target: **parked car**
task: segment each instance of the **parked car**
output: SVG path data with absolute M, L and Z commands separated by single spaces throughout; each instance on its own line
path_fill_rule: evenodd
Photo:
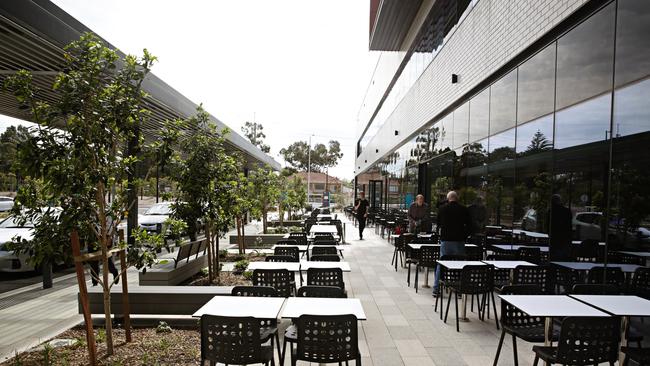
M 138 216 L 138 221 L 139 227 L 143 228 L 149 232 L 161 233 L 163 223 L 169 218 L 172 213 L 172 202 L 163 202 L 161 203 L 157 203 L 153 205 L 143 214 Z
M 0 196 L 0 212 L 10 211 L 13 208 L 14 204 L 14 199 L 10 197 L 4 196 Z

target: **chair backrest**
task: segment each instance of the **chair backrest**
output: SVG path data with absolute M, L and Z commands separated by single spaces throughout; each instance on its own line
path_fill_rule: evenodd
M 292 238 L 288 240 L 280 240 L 276 242 L 276 245 L 281 245 L 294 246 L 299 245 L 298 241 L 293 238 Z
M 635 270 L 629 289 L 632 294 L 648 299 L 650 299 L 650 267 L 640 267 Z
M 299 262 L 300 260 L 300 252 L 298 247 L 292 246 L 282 246 L 280 247 L 275 247 L 274 251 L 274 255 L 284 256 L 288 256 L 292 257 L 294 262 Z
M 594 284 L 611 284 L 615 285 L 620 286 L 624 285 L 625 281 L 625 277 L 620 267 L 609 267 L 597 266 L 590 269 L 587 276 L 587 283 Z
M 642 266 L 646 265 L 645 264 L 645 258 L 640 256 L 627 254 L 625 253 L 616 253 L 617 257 L 617 258 L 614 259 L 611 254 L 608 253 L 608 262 L 613 263 L 630 264 L 634 264 Z
M 489 265 L 468 265 L 462 268 L 460 279 L 460 292 L 466 294 L 479 294 L 492 291 L 494 286 L 493 267 Z
M 285 269 L 257 269 L 253 271 L 252 282 L 254 286 L 267 286 L 272 287 L 277 291 L 279 296 L 283 297 L 287 297 L 291 296 L 293 287 L 293 274 Z
M 295 262 L 294 258 L 293 256 L 285 255 L 270 255 L 265 257 L 265 261 L 268 262 Z
M 246 296 L 255 297 L 278 297 L 278 293 L 273 287 L 267 286 L 234 286 L 231 292 L 231 296 L 241 296 L 248 297 Z
M 579 261 L 596 261 L 598 257 L 599 244 L 597 240 L 591 239 L 584 240 L 575 248 L 574 253 L 575 259 Z
M 252 317 L 225 317 L 209 315 L 203 315 L 201 318 L 201 359 L 226 364 L 247 364 L 258 362 L 262 359 L 262 345 L 260 335 L 260 325 L 259 321 Z
M 463 261 L 467 260 L 467 256 L 465 255 L 445 255 L 440 257 L 440 260 L 455 261 Z
M 481 247 L 479 246 L 465 246 L 466 256 L 468 260 L 483 260 L 483 251 Z
M 358 346 L 358 337 L 357 320 L 356 316 L 352 315 L 319 316 L 311 315 L 302 315 L 297 319 L 296 326 L 298 330 L 297 335 L 297 346 L 296 359 L 316 363 L 333 363 L 356 359 L 360 356 Z
M 343 277 L 343 271 L 339 268 L 309 268 L 307 271 L 307 285 L 328 286 L 334 286 L 345 290 L 345 285 Z
M 579 295 L 616 295 L 620 294 L 620 290 L 616 285 L 606 284 L 577 284 L 573 286 L 571 293 Z
M 396 238 L 395 242 L 395 246 L 401 249 L 405 248 L 407 244 L 411 243 L 413 240 L 417 238 L 416 236 L 411 233 L 402 233 Z
M 513 261 L 518 260 L 518 256 L 516 254 L 500 252 L 496 252 L 487 256 L 487 260 L 494 260 Z
M 545 323 L 545 317 L 536 317 L 530 316 L 515 306 L 512 305 L 505 301 L 501 301 L 501 322 L 502 326 L 516 327 L 521 328 L 528 328 L 543 327 Z M 521 285 L 510 285 L 504 286 L 501 290 L 501 295 L 535 295 L 542 294 L 542 289 L 539 285 L 531 284 L 525 284 Z
M 313 243 L 314 246 L 319 245 L 337 245 L 337 243 L 335 240 L 327 238 L 315 238 L 314 242 Z
M 346 296 L 344 292 L 340 287 L 334 286 L 325 286 L 307 285 L 299 288 L 297 293 L 297 297 L 307 297 L 330 298 L 345 298 Z
M 192 256 L 196 256 L 198 253 L 203 242 L 206 241 L 207 243 L 207 239 L 205 239 L 203 240 L 196 241 L 190 244 L 193 244 L 190 250 L 188 257 L 188 261 Z
M 332 246 L 316 246 L 312 247 L 312 255 L 337 255 L 338 257 L 338 251 L 336 247 Z
M 418 265 L 425 267 L 434 267 L 437 263 L 440 258 L 440 247 L 431 245 L 423 245 L 420 249 L 420 255 Z
M 541 252 L 540 248 L 534 247 L 520 247 L 517 251 L 517 256 L 519 260 L 527 261 L 536 264 L 541 264 Z
M 514 269 L 512 285 L 518 285 L 531 284 L 540 286 L 543 294 L 548 294 L 552 293 L 552 283 L 550 275 L 551 271 L 549 266 L 538 266 L 520 265 Z
M 321 255 L 312 255 L 310 258 L 311 261 L 330 262 L 340 262 L 341 260 L 338 254 L 325 254 Z
M 189 259 L 192 248 L 195 245 L 194 242 L 190 242 L 190 243 L 183 245 L 178 248 L 178 251 L 176 259 L 175 266 L 176 267 L 180 261 L 184 260 Z
M 620 317 L 568 317 L 563 320 L 561 327 L 557 353 L 557 363 L 564 364 L 590 365 L 605 362 L 615 362 L 618 358 L 618 349 L 620 338 Z
M 206 239 L 200 241 L 200 244 L 197 251 L 197 259 L 199 255 L 205 255 L 205 253 L 207 250 L 208 244 L 208 240 Z
M 289 233 L 289 239 L 291 240 L 295 240 L 298 244 L 302 245 L 306 245 L 307 243 L 307 234 L 303 232 L 295 232 L 293 233 Z
M 331 233 L 315 233 L 314 235 L 314 239 L 317 240 L 329 240 L 333 241 L 335 240 L 333 234 Z

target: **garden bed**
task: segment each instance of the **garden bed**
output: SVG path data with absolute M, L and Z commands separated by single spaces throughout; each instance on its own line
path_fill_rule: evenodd
M 113 337 L 114 343 L 114 355 L 107 357 L 104 339 L 105 335 L 103 328 L 95 329 L 99 365 L 200 365 L 200 333 L 198 329 L 172 329 L 168 332 L 158 333 L 156 328 L 137 328 L 132 331 L 132 342 L 125 344 L 125 333 L 123 329 L 114 329 Z M 76 327 L 62 333 L 55 338 L 59 340 L 67 340 L 72 344 L 60 347 L 53 347 L 49 345 L 49 341 L 29 351 L 22 353 L 0 364 L 1 366 L 20 365 L 89 365 L 85 331 L 82 327 Z
M 211 285 L 216 286 L 230 286 L 247 285 L 251 285 L 252 283 L 249 279 L 245 277 L 244 273 L 238 274 L 231 272 L 225 271 L 221 271 L 218 282 L 217 280 L 213 281 Z M 183 285 L 190 286 L 206 286 L 210 285 L 207 273 L 205 274 L 201 273 L 193 277 Z

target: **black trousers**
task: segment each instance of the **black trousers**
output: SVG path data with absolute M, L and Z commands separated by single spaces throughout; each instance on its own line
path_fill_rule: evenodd
M 108 264 L 109 272 L 113 275 L 113 279 L 115 279 L 119 274 L 119 273 L 113 261 L 112 256 L 108 258 Z M 89 262 L 91 268 L 97 275 L 101 277 L 100 268 L 100 262 L 99 260 L 96 260 Z M 98 284 L 96 279 L 92 277 L 92 283 L 94 287 Z
M 363 230 L 365 229 L 366 223 L 367 218 L 363 215 L 361 216 L 357 216 L 358 225 L 359 233 L 359 237 L 362 238 L 363 238 Z

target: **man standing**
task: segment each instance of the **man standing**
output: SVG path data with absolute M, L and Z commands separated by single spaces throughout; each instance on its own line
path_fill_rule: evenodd
M 572 237 L 572 215 L 570 209 L 562 205 L 561 195 L 555 193 L 551 198 L 550 217 L 547 217 L 549 237 L 549 256 L 551 261 L 567 261 L 570 257 L 570 248 Z
M 419 232 L 426 231 L 428 219 L 429 210 L 429 206 L 424 202 L 424 197 L 422 194 L 418 194 L 415 201 L 411 205 L 408 211 L 409 227 L 409 232 L 417 234 Z
M 363 231 L 365 227 L 366 223 L 367 215 L 367 210 L 369 206 L 369 202 L 365 197 L 365 192 L 361 191 L 360 193 L 360 197 L 357 202 L 354 208 L 355 209 L 356 217 L 358 222 L 359 234 L 359 240 L 363 240 Z
M 465 255 L 465 242 L 468 236 L 471 232 L 471 222 L 469 213 L 467 208 L 458 202 L 459 196 L 454 190 L 447 193 L 447 203 L 440 207 L 438 211 L 437 224 L 437 231 L 440 237 L 440 257 L 448 255 Z M 437 265 L 434 283 L 433 292 L 433 296 L 438 296 L 440 273 L 440 267 Z

